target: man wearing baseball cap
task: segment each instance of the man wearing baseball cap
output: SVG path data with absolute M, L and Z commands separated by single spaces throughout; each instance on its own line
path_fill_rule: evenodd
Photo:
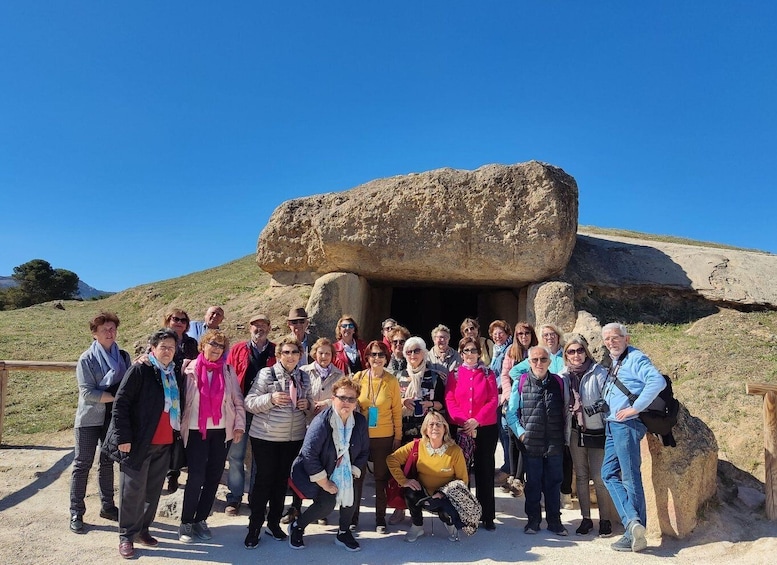
M 275 364 L 275 344 L 269 341 L 268 336 L 271 326 L 269 317 L 263 313 L 256 313 L 249 318 L 250 340 L 237 343 L 231 348 L 226 362 L 234 367 L 244 396 L 250 389 L 257 375 L 261 369 Z M 241 504 L 245 485 L 245 474 L 244 463 L 248 433 L 245 433 L 239 442 L 233 442 L 228 453 L 229 468 L 228 481 L 229 492 L 227 496 L 226 515 L 237 516 Z M 250 430 L 253 414 L 246 412 L 246 431 Z M 251 484 L 255 473 L 251 472 Z

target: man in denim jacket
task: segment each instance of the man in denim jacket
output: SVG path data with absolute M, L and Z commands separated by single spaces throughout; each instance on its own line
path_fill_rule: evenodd
M 647 545 L 645 537 L 646 515 L 646 505 L 640 468 L 641 464 L 640 442 L 647 431 L 638 414 L 647 408 L 666 385 L 664 378 L 645 354 L 629 345 L 630 340 L 627 328 L 623 324 L 609 323 L 602 328 L 602 337 L 611 357 L 612 365 L 603 395 L 607 404 L 605 453 L 601 471 L 603 480 L 613 500 L 626 530 L 624 536 L 611 546 L 616 551 L 642 551 Z M 616 376 L 636 398 L 632 405 L 628 398 L 614 383 Z

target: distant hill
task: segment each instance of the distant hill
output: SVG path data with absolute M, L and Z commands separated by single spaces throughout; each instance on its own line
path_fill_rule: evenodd
M 84 300 L 101 297 L 106 297 L 114 294 L 113 292 L 103 291 L 94 288 L 80 280 L 79 279 L 78 288 L 78 293 L 77 297 Z M 17 286 L 16 280 L 9 276 L 0 276 L 0 288 L 5 288 Z

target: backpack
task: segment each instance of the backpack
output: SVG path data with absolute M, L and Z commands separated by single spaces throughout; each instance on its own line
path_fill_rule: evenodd
M 648 432 L 661 436 L 665 446 L 676 446 L 672 432 L 672 428 L 677 424 L 679 409 L 679 401 L 674 397 L 671 378 L 664 374 L 666 386 L 646 409 L 639 414 L 640 419 L 646 427 Z M 614 383 L 627 397 L 631 405 L 638 398 L 616 377 Z

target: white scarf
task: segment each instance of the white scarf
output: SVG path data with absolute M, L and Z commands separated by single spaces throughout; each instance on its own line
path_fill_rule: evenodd
M 337 486 L 336 505 L 348 508 L 354 504 L 354 498 L 353 479 L 349 448 L 350 440 L 355 423 L 354 415 L 350 414 L 345 424 L 335 410 L 331 411 L 330 422 L 333 432 L 332 437 L 337 456 L 337 464 L 329 479 Z
M 416 399 L 421 399 L 421 381 L 426 371 L 426 360 L 423 360 L 417 369 L 413 369 L 409 363 L 406 369 L 410 379 L 410 383 L 409 383 L 405 393 L 405 398 Z

